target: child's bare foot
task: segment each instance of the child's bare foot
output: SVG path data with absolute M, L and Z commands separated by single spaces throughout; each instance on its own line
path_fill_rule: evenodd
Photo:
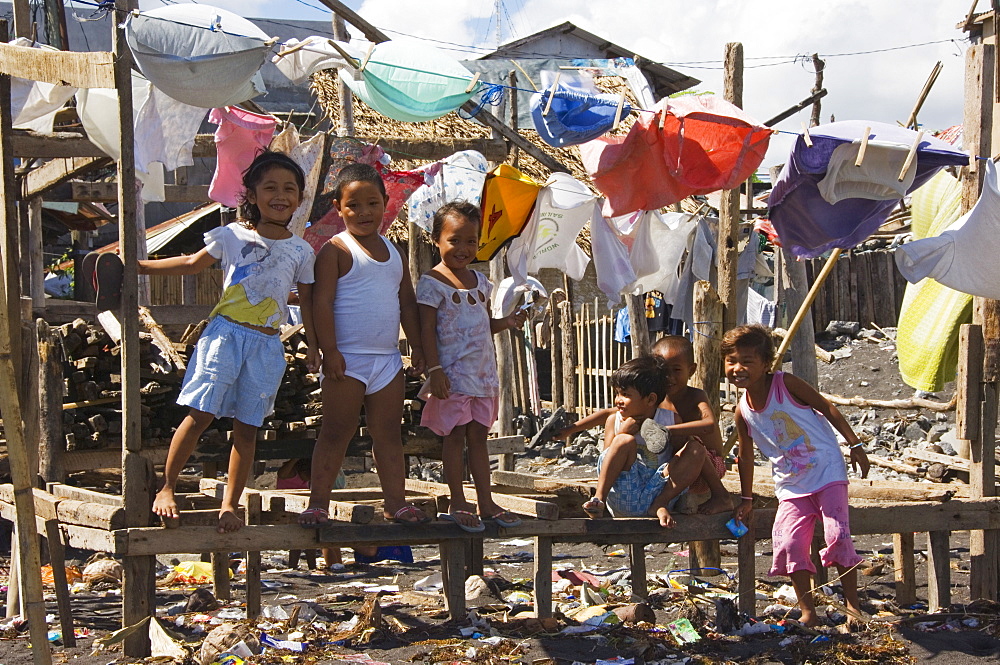
M 153 513 L 161 517 L 167 526 L 176 525 L 176 522 L 179 518 L 179 512 L 173 490 L 165 486 L 156 495 L 152 508 Z
M 660 526 L 664 528 L 673 528 L 676 524 L 672 516 L 669 512 L 666 507 L 659 507 L 656 511 L 656 516 L 659 520 Z
M 603 516 L 606 505 L 604 501 L 596 497 L 592 497 L 582 505 L 583 510 L 592 518 L 598 518 Z
M 238 531 L 244 526 L 243 520 L 237 516 L 234 510 L 230 509 L 221 509 L 219 515 L 219 521 L 217 529 L 218 533 L 226 533 Z
M 731 497 L 727 494 L 717 495 L 712 495 L 709 499 L 698 508 L 698 514 L 709 515 L 733 511 L 733 505 Z
M 819 619 L 814 610 L 803 610 L 800 617 L 799 622 L 805 626 L 808 627 L 814 628 L 820 625 Z

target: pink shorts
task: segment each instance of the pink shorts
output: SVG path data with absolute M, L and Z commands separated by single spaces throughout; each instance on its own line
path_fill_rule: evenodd
M 713 449 L 706 447 L 709 461 L 711 462 L 717 475 L 721 480 L 725 475 L 727 470 L 724 459 Z M 691 492 L 698 493 L 704 492 L 709 489 L 707 484 L 703 478 L 699 475 L 689 488 Z
M 430 429 L 440 436 L 447 436 L 456 427 L 468 424 L 474 420 L 489 428 L 497 420 L 499 404 L 498 397 L 474 397 L 453 392 L 447 399 L 441 399 L 431 396 L 427 399 L 421 415 L 421 425 Z
M 787 575 L 804 569 L 814 574 L 816 570 L 811 558 L 811 547 L 816 519 L 822 518 L 826 547 L 819 552 L 823 567 L 834 565 L 852 567 L 863 561 L 855 550 L 850 534 L 848 518 L 848 492 L 847 483 L 837 483 L 828 485 L 809 495 L 779 501 L 772 532 L 773 562 L 769 575 Z

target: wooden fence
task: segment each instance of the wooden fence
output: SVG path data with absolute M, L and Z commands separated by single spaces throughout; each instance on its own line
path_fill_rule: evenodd
M 901 310 L 904 291 L 907 283 L 896 267 L 893 252 L 887 249 L 861 252 L 849 252 L 842 254 L 820 291 L 813 306 L 813 320 L 816 331 L 824 330 L 830 321 L 857 321 L 864 327 L 871 327 L 872 322 L 881 327 L 895 327 Z M 806 261 L 806 269 L 810 285 L 826 261 L 825 257 Z M 789 312 L 789 319 L 795 312 Z
M 601 306 L 596 298 L 593 304 L 585 303 L 574 315 L 574 328 L 577 351 L 577 411 L 581 417 L 613 405 L 614 395 L 609 383 L 613 371 L 632 357 L 631 345 L 615 341 L 614 334 L 616 311 Z
M 221 298 L 223 278 L 222 270 L 213 268 L 205 270 L 188 278 L 195 280 L 194 294 L 195 298 L 194 303 L 185 303 L 183 298 L 184 288 L 183 282 L 184 276 L 150 275 L 150 302 L 154 305 L 173 305 L 182 304 L 215 305 Z

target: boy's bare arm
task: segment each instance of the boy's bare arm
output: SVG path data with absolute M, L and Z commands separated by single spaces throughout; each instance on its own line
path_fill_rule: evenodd
M 616 434 L 615 429 L 615 421 L 614 414 L 612 414 L 607 417 L 605 424 L 604 439 L 602 450 L 607 448 Z
M 616 410 L 613 408 L 606 408 L 578 420 L 574 423 L 555 434 L 553 438 L 558 439 L 564 439 L 573 434 L 596 427 L 607 422 L 609 416 L 613 416 Z
M 194 254 L 160 259 L 138 261 L 138 274 L 177 275 L 192 275 L 200 272 L 214 263 L 216 258 L 209 254 L 207 248 L 203 248 Z

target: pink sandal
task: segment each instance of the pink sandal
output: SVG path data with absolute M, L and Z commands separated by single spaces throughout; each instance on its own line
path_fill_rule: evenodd
M 408 504 L 396 511 L 391 518 L 392 521 L 406 526 L 415 526 L 429 523 L 432 519 L 421 511 L 421 510 L 412 504 Z M 413 517 L 417 519 L 408 519 L 408 517 Z

